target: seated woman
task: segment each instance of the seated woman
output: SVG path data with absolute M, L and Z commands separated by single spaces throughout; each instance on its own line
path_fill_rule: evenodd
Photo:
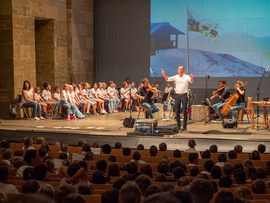
M 29 107 L 33 108 L 33 114 L 34 120 L 44 120 L 44 119 L 41 115 L 41 109 L 40 105 L 39 105 L 35 95 L 34 90 L 31 86 L 29 81 L 24 81 L 23 85 L 22 94 L 22 99 L 21 104 L 22 102 L 23 107 Z

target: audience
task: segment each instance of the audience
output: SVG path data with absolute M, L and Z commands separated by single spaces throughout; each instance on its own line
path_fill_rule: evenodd
M 266 146 L 263 144 L 259 144 L 258 146 L 258 150 L 260 154 L 264 154 L 266 150 Z

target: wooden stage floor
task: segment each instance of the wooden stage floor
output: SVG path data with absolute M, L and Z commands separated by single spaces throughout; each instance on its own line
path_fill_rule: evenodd
M 109 143 L 113 146 L 116 141 L 121 141 L 124 146 L 134 148 L 141 143 L 145 145 L 145 148 L 149 148 L 153 144 L 157 145 L 161 142 L 165 141 L 168 145 L 168 148 L 173 150 L 180 147 L 187 148 L 187 140 L 194 137 L 197 141 L 197 150 L 205 150 L 212 144 L 217 144 L 220 151 L 227 151 L 227 149 L 232 149 L 234 145 L 239 144 L 245 145 L 244 151 L 249 152 L 255 149 L 259 143 L 264 143 L 270 150 L 270 130 L 263 128 L 255 129 L 251 129 L 251 124 L 244 120 L 242 124 L 238 124 L 238 128 L 234 129 L 224 129 L 221 123 L 207 123 L 203 122 L 189 121 L 188 127 L 187 131 L 170 136 L 163 137 L 157 136 L 145 136 L 141 135 L 137 136 L 127 136 L 127 133 L 132 131 L 135 129 L 123 127 L 123 119 L 129 117 L 129 113 L 121 112 L 117 113 L 98 116 L 94 116 L 79 120 L 70 120 L 72 121 L 63 120 L 47 119 L 42 121 L 26 120 L 22 119 L 16 120 L 0 120 L 0 139 L 5 139 L 12 141 L 20 142 L 23 136 L 30 136 L 34 138 L 38 136 L 44 136 L 45 138 L 50 144 L 56 141 L 64 142 L 75 146 L 80 138 L 85 138 L 90 144 L 96 141 L 100 144 Z M 158 126 L 162 126 L 174 124 L 176 123 L 174 119 L 166 120 L 158 119 Z M 132 112 L 132 117 L 136 119 L 138 112 Z M 169 112 L 166 112 L 167 119 Z

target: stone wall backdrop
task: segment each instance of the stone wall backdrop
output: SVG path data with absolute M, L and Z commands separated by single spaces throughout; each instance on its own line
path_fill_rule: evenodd
M 0 89 L 0 118 L 8 118 L 8 106 L 18 94 L 21 94 L 23 82 L 25 80 L 29 80 L 32 86 L 41 86 L 45 82 L 51 83 L 53 92 L 55 86 L 61 86 L 65 83 L 84 81 L 93 82 L 93 0 L 0 0 L 0 66 L 1 70 Z

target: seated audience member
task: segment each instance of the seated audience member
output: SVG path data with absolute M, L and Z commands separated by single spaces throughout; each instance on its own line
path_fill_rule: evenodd
M 120 190 L 123 185 L 128 181 L 123 178 L 120 178 L 118 179 L 115 181 L 114 180 L 113 187 L 114 188 L 115 188 L 119 190 Z
M 39 157 L 43 159 L 47 154 L 47 150 L 44 148 L 40 148 L 39 150 L 38 148 L 38 153 Z
M 204 179 L 209 180 L 209 176 L 206 174 L 200 173 L 195 177 Z
M 108 168 L 108 174 L 109 178 L 111 176 L 117 177 L 120 176 L 120 170 L 118 164 L 114 163 L 111 163 Z
M 206 151 L 202 152 L 201 157 L 203 159 L 209 159 L 211 157 L 211 153 L 210 150 L 204 150 Z
M 15 167 L 13 168 L 19 169 L 24 163 L 24 158 L 21 156 L 14 156 L 12 159 L 12 165 Z
M 201 157 L 200 152 L 195 149 L 196 143 L 197 142 L 193 139 L 189 139 L 188 142 L 188 144 L 189 148 L 184 151 L 187 152 L 194 152 L 198 153 L 198 157 L 200 160 Z
M 199 173 L 199 168 L 197 166 L 193 166 L 190 170 L 190 176 L 192 177 L 196 177 Z
M 236 151 L 232 150 L 231 149 L 228 153 L 228 159 L 237 159 L 237 155 Z
M 186 166 L 182 163 L 179 161 L 178 160 L 174 161 L 174 162 L 170 164 L 170 171 L 168 172 L 172 173 L 173 168 L 178 167 L 179 167 L 183 168 L 186 173 Z
M 44 186 L 51 186 L 47 184 L 44 181 L 45 178 L 47 173 L 47 169 L 45 165 L 46 164 L 41 164 L 36 166 L 35 166 L 33 170 L 33 175 L 32 175 L 35 180 L 39 183 L 40 187 L 40 188 Z
M 264 194 L 266 190 L 265 184 L 264 181 L 260 180 L 256 180 L 252 182 L 252 192 L 255 194 Z
M 132 158 L 131 162 L 134 162 L 138 164 L 145 164 L 146 162 L 142 160 L 141 159 L 141 155 L 139 151 L 135 151 L 133 154 L 133 160 Z
M 238 154 L 242 153 L 243 147 L 241 145 L 237 145 L 235 146 L 234 147 L 234 151 Z
M 166 176 L 169 176 L 168 171 L 169 173 L 169 166 L 168 162 L 164 161 L 160 162 L 158 164 L 158 171 L 161 175 L 162 174 Z
M 137 144 L 137 150 L 144 150 L 144 145 L 143 144 L 139 144 L 138 146 Z
M 150 177 L 151 178 L 153 178 L 153 172 L 152 165 L 148 163 L 142 165 L 140 170 L 141 174 L 144 174 Z
M 161 186 L 163 192 L 171 192 L 175 190 L 173 189 L 175 189 L 173 184 L 169 183 L 163 183 Z
M 24 143 L 24 147 L 22 149 L 27 151 L 28 150 L 35 150 L 35 148 L 31 145 L 33 145 L 33 141 L 32 138 L 29 137 L 25 139 Z
M 175 167 L 172 171 L 174 179 L 169 181 L 172 182 L 170 181 L 175 182 L 177 182 L 179 178 L 183 177 L 184 175 L 185 177 L 185 172 L 183 168 L 179 167 Z
M 68 154 L 64 152 L 63 152 L 59 154 L 59 159 L 66 160 L 64 159 L 69 159 Z
M 253 152 L 252 150 L 251 156 L 251 160 L 260 160 L 260 155 L 259 151 L 255 150 Z
M 218 155 L 218 161 L 215 165 L 220 167 L 224 167 L 222 166 L 227 162 L 227 158 L 226 154 L 222 153 Z
M 211 175 L 211 170 L 214 166 L 214 162 L 212 160 L 209 160 L 205 161 L 204 165 L 205 171 L 200 172 L 203 174 Z
M 58 188 L 55 191 L 55 203 L 63 203 L 63 201 L 65 198 L 66 197 L 71 194 L 75 194 L 76 192 L 76 188 L 75 188 L 71 185 L 64 184 L 62 185 Z
M 102 194 L 101 201 L 101 203 L 118 203 L 119 201 L 119 190 L 114 188 L 107 190 Z
M 245 184 L 247 179 L 246 174 L 246 172 L 242 169 L 238 169 L 234 171 L 234 179 L 237 185 L 238 184 Z
M 136 163 L 135 162 L 131 162 L 127 164 L 126 167 L 127 173 L 132 175 L 132 180 L 135 180 L 137 176 L 141 175 L 140 174 L 140 173 L 136 171 L 138 171 L 138 167 Z
M 209 181 L 208 181 L 204 179 L 194 179 L 196 180 L 192 181 L 189 187 L 189 189 L 193 199 L 193 203 L 209 203 L 211 200 L 213 196 L 213 188 Z
M 86 162 L 84 161 L 79 161 L 78 163 L 80 167 L 84 168 L 86 172 L 88 170 L 88 166 Z
M 213 192 L 216 193 L 218 192 L 218 186 L 217 182 L 213 180 L 209 180 L 209 181 L 213 188 Z
M 61 146 L 60 152 L 64 153 L 68 153 L 68 145 L 66 143 L 62 143 Z
M 3 162 L 0 162 L 0 193 L 2 194 L 4 199 L 7 200 L 7 194 L 12 193 L 20 194 L 19 193 L 19 192 L 17 188 L 12 184 L 10 184 L 8 183 L 8 179 L 9 173 L 8 166 L 5 162 L 1 161 Z
M 175 196 L 179 199 L 180 199 L 182 203 L 184 202 L 185 203 L 191 203 L 193 202 L 191 194 L 189 191 L 173 191 L 169 193 Z
M 78 193 L 82 195 L 91 195 L 91 192 L 90 187 L 86 186 L 87 185 L 81 185 L 83 186 L 79 186 L 78 189 Z
M 253 166 L 247 166 L 245 169 L 246 175 L 248 180 L 256 180 L 256 168 Z
M 226 176 L 231 177 L 231 176 L 233 173 L 233 165 L 230 163 L 225 163 L 222 169 L 223 171 L 223 175 Z
M 121 149 L 122 147 L 122 143 L 120 142 L 116 142 L 115 145 L 115 149 Z
M 122 203 L 140 203 L 141 201 L 141 191 L 137 184 L 133 182 L 128 182 L 122 186 L 119 192 L 119 202 Z
M 181 156 L 181 151 L 177 149 L 175 151 L 174 149 L 173 156 L 176 158 L 180 158 Z
M 23 177 L 23 171 L 27 168 L 31 168 L 35 167 L 35 166 L 40 164 L 41 160 L 40 159 L 37 155 L 37 154 L 36 150 L 30 150 L 26 151 L 25 155 L 24 160 L 26 164 L 26 165 L 21 166 L 17 171 L 16 176 L 19 177 Z
M 82 159 L 85 161 L 92 161 L 94 156 L 93 152 L 91 150 L 89 153 L 88 151 L 85 155 L 85 158 Z
M 234 166 L 234 171 L 236 171 L 238 169 L 243 169 L 244 171 L 244 167 L 242 163 L 235 163 Z
M 89 144 L 85 143 L 82 147 L 82 152 L 80 153 L 85 154 L 89 152 L 93 152 L 91 150 L 91 146 Z
M 234 194 L 235 198 L 239 198 L 240 199 L 242 198 L 248 200 L 252 200 L 252 194 L 250 190 L 247 186 L 240 186 L 236 188 Z
M 86 202 L 85 198 L 81 195 L 76 193 L 72 194 L 71 194 L 65 197 L 62 203 L 86 203 Z
M 264 154 L 266 150 L 266 146 L 263 144 L 259 144 L 258 146 L 258 150 L 260 154 Z
M 190 164 L 189 162 L 188 166 L 193 166 L 198 165 L 198 160 L 199 162 L 198 157 L 198 153 L 193 153 L 189 154 L 189 157 L 188 157 Z
M 86 145 L 86 140 L 84 138 L 80 138 L 82 139 L 79 139 L 77 146 L 80 147 L 82 147 L 85 143 Z
M 46 143 L 42 143 L 40 149 L 46 149 L 48 153 L 50 150 L 51 152 L 49 144 L 45 142 Z
M 191 181 L 188 177 L 184 176 L 182 177 L 177 181 L 177 185 L 180 186 L 185 186 L 189 185 Z
M 124 148 L 123 151 L 123 156 L 130 156 L 131 152 L 131 149 L 129 148 Z
M 211 175 L 213 179 L 220 179 L 220 178 L 222 174 L 221 170 L 219 166 L 216 166 L 212 167 L 211 171 Z
M 265 179 L 267 174 L 266 170 L 262 168 L 257 168 L 256 171 L 256 175 L 257 179 Z
M 37 192 L 38 195 L 45 197 L 52 201 L 54 200 L 54 189 L 50 186 L 44 186 L 40 188 L 39 189 Z
M 2 162 L 4 162 L 8 165 L 11 165 L 11 161 L 10 163 L 12 155 L 12 151 L 9 149 L 4 149 L 2 152 Z
M 146 198 L 151 195 L 158 193 L 161 193 L 162 192 L 162 188 L 160 186 L 156 185 L 150 185 L 150 186 L 146 188 L 145 194 L 145 198 Z
M 113 155 L 112 155 L 108 157 L 108 162 L 116 162 L 116 157 Z
M 41 144 L 45 143 L 45 138 L 44 137 L 40 137 L 40 136 L 36 138 L 36 144 Z
M 46 159 L 44 162 L 45 165 L 46 163 L 47 167 L 47 172 L 50 174 L 56 174 L 55 165 L 54 161 L 52 160 L 54 159 Z
M 0 144 L 0 148 L 7 148 L 5 149 L 10 148 L 9 143 L 5 140 L 1 140 Z
M 29 180 L 24 184 L 22 186 L 22 193 L 25 194 L 33 194 L 37 193 L 37 192 L 40 188 L 40 187 L 39 183 L 35 180 Z
M 163 142 L 159 144 L 159 150 L 162 151 L 167 151 L 167 144 Z
M 151 157 L 155 157 L 158 151 L 157 147 L 153 145 L 152 145 L 149 150 L 150 156 Z
M 148 197 L 149 198 L 144 199 L 143 203 L 170 203 L 172 202 L 177 203 L 181 203 L 181 200 L 179 199 L 174 195 L 169 193 L 163 192 L 161 193 L 157 193 Z
M 231 187 L 232 183 L 232 179 L 230 177 L 226 176 L 225 177 L 221 177 L 219 180 L 219 187 L 224 187 L 228 188 Z
M 250 160 L 246 160 L 244 164 L 245 169 L 247 166 L 254 166 L 253 162 Z
M 229 202 L 227 203 L 231 202 L 234 202 L 234 196 L 232 192 L 226 189 L 223 189 L 219 191 L 216 196 L 215 201 L 214 203 L 220 203 Z
M 96 163 L 96 167 L 98 171 L 99 170 L 103 172 L 103 173 L 106 172 L 107 168 L 107 162 L 104 160 L 100 160 Z
M 167 179 L 165 175 L 163 174 L 157 174 L 155 178 L 155 182 L 167 182 Z
M 218 152 L 218 148 L 217 145 L 213 144 L 215 145 L 211 145 L 209 148 L 210 152 L 213 153 L 217 153 Z
M 145 196 L 145 192 L 148 186 L 149 187 L 151 185 L 151 181 L 149 177 L 143 174 L 141 175 L 140 175 L 135 179 L 135 183 L 137 184 L 141 191 L 143 196 Z
M 112 148 L 109 144 L 105 144 L 101 147 L 103 154 L 110 154 L 112 149 Z

